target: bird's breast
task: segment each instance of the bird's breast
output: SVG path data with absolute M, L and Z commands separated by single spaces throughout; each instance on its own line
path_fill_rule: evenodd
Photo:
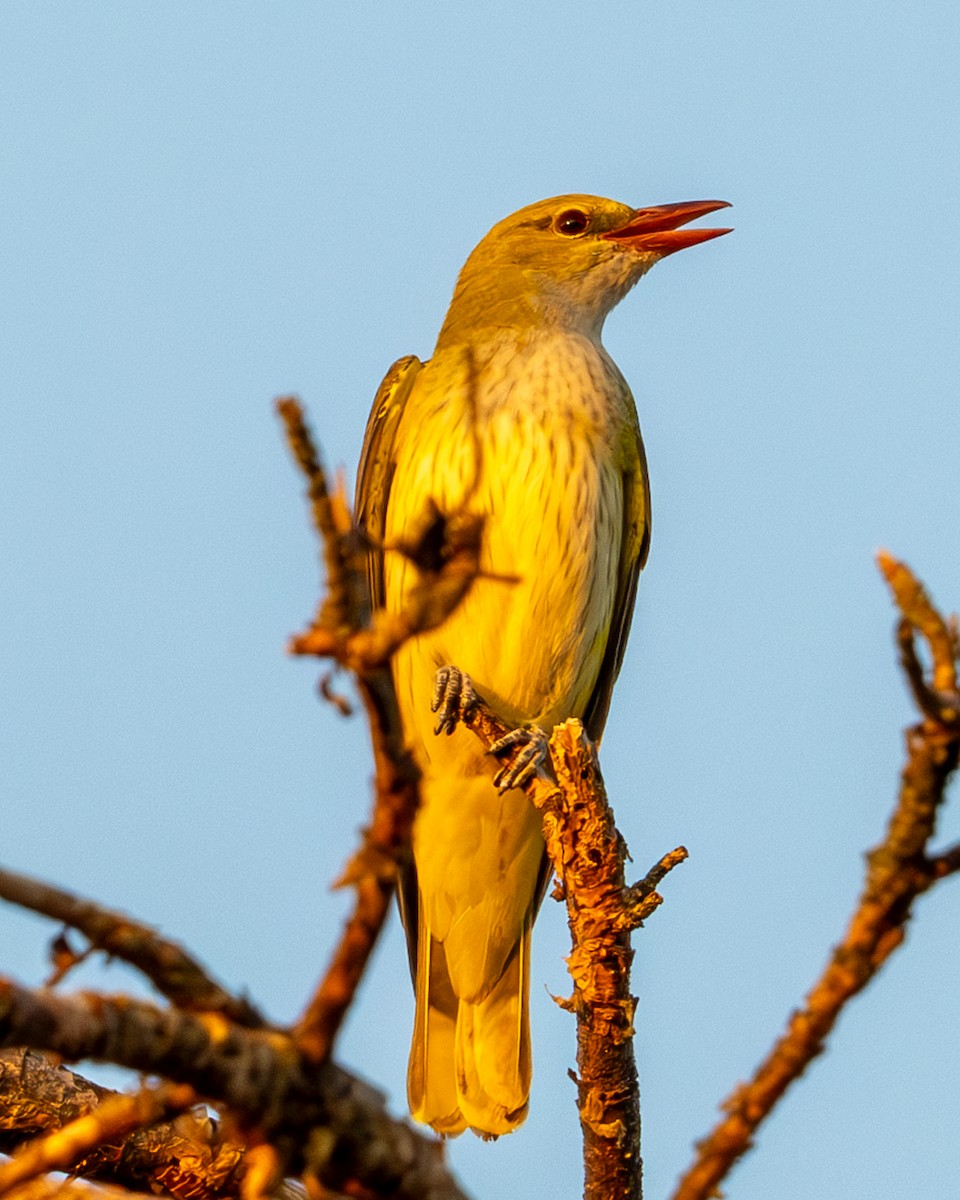
M 615 602 L 623 525 L 623 435 L 632 415 L 632 401 L 622 377 L 600 348 L 586 339 L 553 336 L 526 345 L 432 360 L 405 413 L 388 516 L 388 541 L 410 532 L 429 499 L 447 513 L 466 508 L 485 517 L 481 575 L 460 607 L 439 630 L 418 639 L 405 670 L 414 693 L 424 684 L 414 678 L 450 661 L 470 673 L 479 691 L 510 721 L 534 720 L 548 727 L 568 716 L 581 715 L 593 690 L 605 650 Z M 388 555 L 386 567 L 388 604 L 400 608 L 414 569 L 398 555 Z

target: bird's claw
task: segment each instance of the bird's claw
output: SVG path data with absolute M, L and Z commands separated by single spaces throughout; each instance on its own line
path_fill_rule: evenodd
M 545 731 L 536 724 L 525 727 L 514 729 L 489 747 L 488 754 L 498 756 L 508 751 L 515 751 L 494 776 L 494 784 L 501 793 L 516 787 L 522 787 L 533 777 L 548 755 L 548 737 Z
M 455 666 L 447 665 L 437 670 L 434 694 L 431 703 L 431 711 L 437 714 L 438 719 L 434 731 L 436 736 L 444 733 L 449 736 L 476 705 L 478 699 L 470 677 Z

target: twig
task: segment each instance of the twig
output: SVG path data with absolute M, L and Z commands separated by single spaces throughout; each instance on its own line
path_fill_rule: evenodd
M 188 1011 L 218 1012 L 236 1023 L 252 1028 L 264 1027 L 264 1018 L 247 999 L 232 995 L 211 979 L 203 967 L 179 946 L 162 938 L 157 931 L 126 916 L 26 875 L 0 869 L 0 898 L 56 920 L 81 932 L 95 948 L 131 964 L 150 980 L 160 992 L 178 1006 Z
M 399 1200 L 466 1200 L 446 1169 L 441 1146 L 388 1116 L 382 1095 L 330 1062 L 315 1068 L 304 1061 L 290 1037 L 274 1031 L 254 1031 L 232 1024 L 219 1016 L 193 1015 L 121 997 L 81 994 L 72 997 L 26 988 L 0 978 L 0 1046 L 31 1045 L 71 1059 L 96 1058 L 191 1086 L 202 1098 L 229 1112 L 241 1127 L 256 1128 L 260 1139 L 270 1141 L 281 1155 L 287 1172 L 305 1171 L 333 1190 Z
M 312 635 L 328 641 L 324 652 L 357 670 L 357 685 L 368 717 L 375 764 L 375 800 L 371 825 L 363 831 L 363 843 L 337 882 L 355 887 L 355 904 L 329 966 L 293 1033 L 301 1052 L 313 1063 L 322 1063 L 329 1057 L 340 1025 L 353 998 L 387 914 L 400 863 L 407 850 L 418 799 L 418 772 L 404 744 L 401 723 L 387 657 L 379 662 L 364 662 L 348 649 L 370 616 L 372 606 L 366 572 L 366 557 L 343 496 L 331 497 L 318 452 L 297 401 L 289 397 L 278 402 L 278 411 L 285 424 L 291 449 L 307 481 L 315 528 L 324 548 L 328 591 L 310 631 L 293 646 L 296 653 L 316 652 L 305 647 Z
M 408 851 L 413 820 L 417 807 L 419 774 L 402 741 L 398 711 L 388 668 L 381 668 L 358 677 L 358 688 L 368 717 L 375 765 L 375 799 L 371 825 L 362 831 L 363 842 L 338 881 L 339 886 L 352 885 L 356 892 L 355 905 L 325 974 L 293 1032 L 300 1049 L 311 1062 L 321 1063 L 328 1057 L 341 1024 L 354 995 L 388 913 L 400 863 Z
M 355 534 L 351 539 L 351 522 L 342 497 L 331 494 L 318 449 L 304 417 L 301 406 L 295 397 L 282 397 L 276 401 L 276 410 L 283 423 L 291 453 L 306 481 L 313 523 L 319 538 L 326 568 L 327 593 L 318 610 L 312 627 L 328 630 L 334 637 L 343 638 L 353 631 L 354 625 L 351 614 L 364 607 L 362 597 L 363 577 L 362 548 Z
M 751 1147 L 753 1134 L 789 1086 L 820 1052 L 843 1007 L 870 982 L 890 954 L 903 942 L 914 900 L 939 879 L 960 869 L 960 846 L 930 858 L 926 848 L 934 833 L 937 814 L 960 752 L 960 732 L 955 717 L 960 704 L 956 691 L 956 639 L 908 567 L 882 552 L 877 559 L 902 615 L 897 634 L 905 674 L 925 720 L 906 731 L 907 754 L 898 799 L 883 842 L 868 854 L 865 885 L 842 942 L 834 949 L 825 970 L 806 997 L 803 1008 L 791 1014 L 786 1030 L 748 1083 L 737 1087 L 721 1106 L 726 1115 L 697 1146 L 697 1158 L 679 1182 L 672 1200 L 707 1200 L 738 1159 Z M 912 643 L 914 629 L 925 636 L 933 658 L 932 684 L 925 682 Z M 905 652 L 905 625 L 909 632 L 909 651 Z
M 932 604 L 923 586 L 907 565 L 898 561 L 885 550 L 880 550 L 876 556 L 878 566 L 886 580 L 904 620 L 927 640 L 933 660 L 932 687 L 939 692 L 956 695 L 957 690 L 957 646 L 949 625 Z
M 295 459 L 306 479 L 315 529 L 323 547 L 327 590 L 311 628 L 291 641 L 291 653 L 327 657 L 354 672 L 370 728 L 375 770 L 374 812 L 361 844 L 337 883 L 355 887 L 356 902 L 327 969 L 293 1032 L 301 1051 L 315 1064 L 327 1059 L 388 913 L 399 867 L 408 853 L 413 820 L 417 809 L 419 772 L 406 747 L 389 664 L 391 656 L 406 639 L 442 623 L 462 599 L 478 574 L 482 521 L 468 515 L 445 517 L 435 510 L 426 513 L 418 534 L 395 551 L 409 556 L 418 565 L 418 581 L 403 612 L 374 611 L 368 576 L 369 546 L 354 525 L 342 486 L 331 492 L 318 450 L 297 401 L 290 396 L 276 402 Z
M 931 873 L 938 878 L 944 878 L 960 871 L 960 843 L 932 857 L 930 861 Z

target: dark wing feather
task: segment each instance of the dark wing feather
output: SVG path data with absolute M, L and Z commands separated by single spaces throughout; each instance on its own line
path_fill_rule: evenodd
M 403 409 L 413 383 L 422 365 L 414 355 L 398 359 L 388 371 L 377 392 L 367 424 L 357 477 L 355 521 L 368 540 L 368 576 L 373 607 L 378 608 L 384 605 L 383 547 L 390 490 L 395 470 L 394 443 Z M 415 979 L 417 952 L 418 902 L 416 872 L 411 858 L 399 874 L 398 899 L 402 922 L 406 933 L 411 972 Z
M 606 650 L 595 687 L 582 718 L 588 736 L 595 742 L 599 742 L 607 719 L 613 687 L 622 665 L 632 618 L 639 575 L 647 557 L 650 542 L 651 514 L 649 483 L 644 449 L 639 430 L 635 428 L 636 445 L 630 468 L 623 473 L 624 519 L 616 598 Z
M 383 546 L 390 489 L 395 469 L 394 448 L 395 436 L 409 391 L 422 365 L 415 356 L 406 356 L 393 364 L 384 378 L 376 394 L 366 428 L 357 477 L 355 516 L 357 526 L 364 532 L 369 542 L 368 569 L 373 607 L 381 607 L 384 602 L 383 565 Z

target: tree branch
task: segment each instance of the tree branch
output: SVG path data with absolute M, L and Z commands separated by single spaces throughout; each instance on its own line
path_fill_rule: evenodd
M 186 1084 L 211 1103 L 230 1112 L 240 1130 L 256 1131 L 255 1141 L 268 1141 L 276 1148 L 286 1173 L 301 1172 L 335 1191 L 361 1190 L 373 1197 L 395 1197 L 399 1200 L 466 1200 L 444 1167 L 441 1146 L 388 1117 L 381 1094 L 330 1062 L 317 1067 L 304 1060 L 291 1037 L 272 1030 L 254 1031 L 230 1023 L 220 1016 L 193 1015 L 124 998 L 82 993 L 73 997 L 24 988 L 0 978 L 0 1046 L 31 1045 L 72 1059 L 96 1058 Z
M 697 1158 L 679 1182 L 672 1200 L 709 1200 L 736 1161 L 751 1147 L 753 1133 L 787 1089 L 821 1050 L 844 1006 L 870 982 L 887 958 L 903 941 L 914 900 L 938 880 L 960 867 L 960 847 L 932 859 L 926 854 L 948 781 L 957 764 L 960 738 L 957 716 L 960 705 L 956 684 L 956 638 L 909 569 L 882 551 L 877 559 L 901 614 L 896 634 L 904 672 L 925 720 L 905 732 L 907 753 L 898 798 L 883 842 L 868 854 L 866 878 L 860 899 L 843 939 L 833 951 L 824 972 L 807 995 L 803 1007 L 791 1015 L 786 1030 L 748 1083 L 737 1087 L 721 1106 L 726 1115 L 697 1146 Z M 925 636 L 933 659 L 932 681 L 925 681 L 913 644 L 915 631 Z
M 192 1088 L 181 1085 L 163 1084 L 156 1088 L 145 1088 L 132 1095 L 116 1095 L 104 1100 L 96 1109 L 23 1146 L 8 1163 L 0 1164 L 0 1197 L 17 1187 L 51 1171 L 66 1171 L 78 1168 L 86 1157 L 106 1144 L 121 1140 L 137 1129 L 164 1121 L 196 1104 L 197 1098 Z
M 225 1138 L 218 1124 L 199 1110 L 182 1115 L 172 1122 L 155 1124 L 104 1145 L 75 1166 L 75 1174 L 138 1191 L 161 1191 L 192 1200 L 226 1200 L 237 1195 L 244 1168 L 245 1146 Z M 102 1087 L 32 1051 L 19 1049 L 0 1052 L 0 1152 L 10 1154 L 29 1138 L 49 1135 L 98 1111 L 99 1106 L 118 1097 L 118 1093 Z
M 570 720 L 556 727 L 550 739 L 550 768 L 540 768 L 523 789 L 542 815 L 546 849 L 559 883 L 556 899 L 565 899 L 573 948 L 567 962 L 574 986 L 573 998 L 560 1004 L 577 1015 L 577 1102 L 584 1139 L 584 1200 L 639 1200 L 642 1194 L 639 1091 L 633 1046 L 635 997 L 630 992 L 631 933 L 662 901 L 655 889 L 669 871 L 687 856 L 682 847 L 665 856 L 638 885 L 625 886 L 626 846 L 614 823 L 595 751 L 578 720 Z M 488 748 L 511 730 L 479 697 L 461 718 Z
M 461 600 L 477 576 L 482 522 L 469 516 L 446 518 L 435 511 L 426 514 L 420 535 L 408 545 L 395 548 L 417 562 L 420 580 L 404 613 L 374 611 L 368 574 L 369 545 L 355 526 L 343 490 L 331 493 L 317 448 L 298 402 L 290 396 L 276 402 L 295 460 L 306 479 L 316 533 L 322 545 L 327 578 L 326 593 L 309 630 L 291 641 L 292 653 L 329 657 L 354 673 L 370 727 L 375 770 L 373 817 L 360 846 L 337 883 L 355 887 L 356 902 L 326 971 L 293 1033 L 300 1047 L 311 1062 L 320 1063 L 328 1057 L 385 920 L 400 867 L 409 850 L 412 825 L 419 801 L 419 772 L 406 746 L 390 668 L 390 657 L 404 640 L 441 623 Z
M 342 493 L 332 497 L 317 448 L 296 400 L 287 397 L 277 403 L 295 459 L 307 481 L 315 529 L 323 547 L 328 590 L 309 631 L 291 645 L 295 653 L 324 653 L 353 668 L 369 723 L 375 767 L 374 808 L 371 823 L 363 832 L 363 842 L 338 881 L 338 886 L 352 885 L 356 893 L 355 904 L 326 972 L 293 1032 L 302 1053 L 311 1061 L 320 1064 L 328 1058 L 387 915 L 400 864 L 408 851 L 413 821 L 418 804 L 418 771 L 406 748 L 387 655 L 379 661 L 365 661 L 355 650 L 356 637 L 364 633 L 372 611 L 365 550 Z
M 265 1019 L 246 998 L 233 996 L 213 980 L 199 963 L 175 943 L 163 939 L 156 930 L 125 915 L 111 911 L 93 902 L 26 875 L 0 869 L 0 898 L 60 922 L 81 932 L 94 948 L 129 963 L 147 977 L 162 994 L 185 1011 L 218 1012 L 232 1021 L 251 1028 L 262 1028 Z

